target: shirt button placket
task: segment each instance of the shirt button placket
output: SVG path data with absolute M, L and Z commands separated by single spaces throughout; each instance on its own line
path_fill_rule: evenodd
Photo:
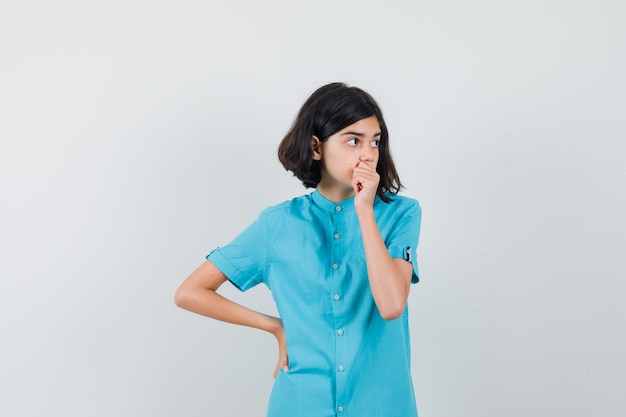
M 340 277 L 347 272 L 344 269 L 346 254 L 345 227 L 344 213 L 341 205 L 336 205 L 332 218 L 333 228 L 332 232 L 331 271 L 331 292 L 333 300 L 333 311 L 335 326 L 335 350 L 336 404 L 336 409 L 337 413 L 344 413 L 343 397 L 347 381 L 347 376 L 345 344 L 349 342 L 345 338 L 344 317 L 346 312 L 343 300 L 345 294 L 342 284 L 346 282 Z

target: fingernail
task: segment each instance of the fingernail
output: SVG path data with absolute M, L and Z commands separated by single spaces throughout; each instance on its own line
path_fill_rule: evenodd
M 289 367 L 286 365 L 283 366 L 283 371 L 286 372 L 290 371 L 289 370 Z

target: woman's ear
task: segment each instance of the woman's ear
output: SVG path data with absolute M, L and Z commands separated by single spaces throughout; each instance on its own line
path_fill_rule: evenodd
M 314 135 L 313 134 L 311 143 L 312 149 L 312 156 L 313 160 L 321 160 L 322 154 L 322 142 Z

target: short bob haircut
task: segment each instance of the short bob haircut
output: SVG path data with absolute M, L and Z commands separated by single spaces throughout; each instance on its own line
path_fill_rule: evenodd
M 389 147 L 388 130 L 381 111 L 374 99 L 366 92 L 356 87 L 349 87 L 343 83 L 332 83 L 321 87 L 314 92 L 303 105 L 291 128 L 281 142 L 278 149 L 278 158 L 286 170 L 291 171 L 308 188 L 316 188 L 321 179 L 320 161 L 313 160 L 312 137 L 316 136 L 321 142 L 327 141 L 329 137 L 348 126 L 361 120 L 374 116 L 378 119 L 381 130 L 379 149 L 379 159 L 376 170 L 380 177 L 377 194 L 385 203 L 392 200 L 385 192 L 395 195 L 403 187 L 400 180 L 392 159 Z

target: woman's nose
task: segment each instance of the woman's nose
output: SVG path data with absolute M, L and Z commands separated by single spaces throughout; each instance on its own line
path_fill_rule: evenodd
M 374 159 L 374 151 L 372 147 L 367 146 L 363 148 L 360 155 L 359 160 L 363 161 L 372 162 Z

